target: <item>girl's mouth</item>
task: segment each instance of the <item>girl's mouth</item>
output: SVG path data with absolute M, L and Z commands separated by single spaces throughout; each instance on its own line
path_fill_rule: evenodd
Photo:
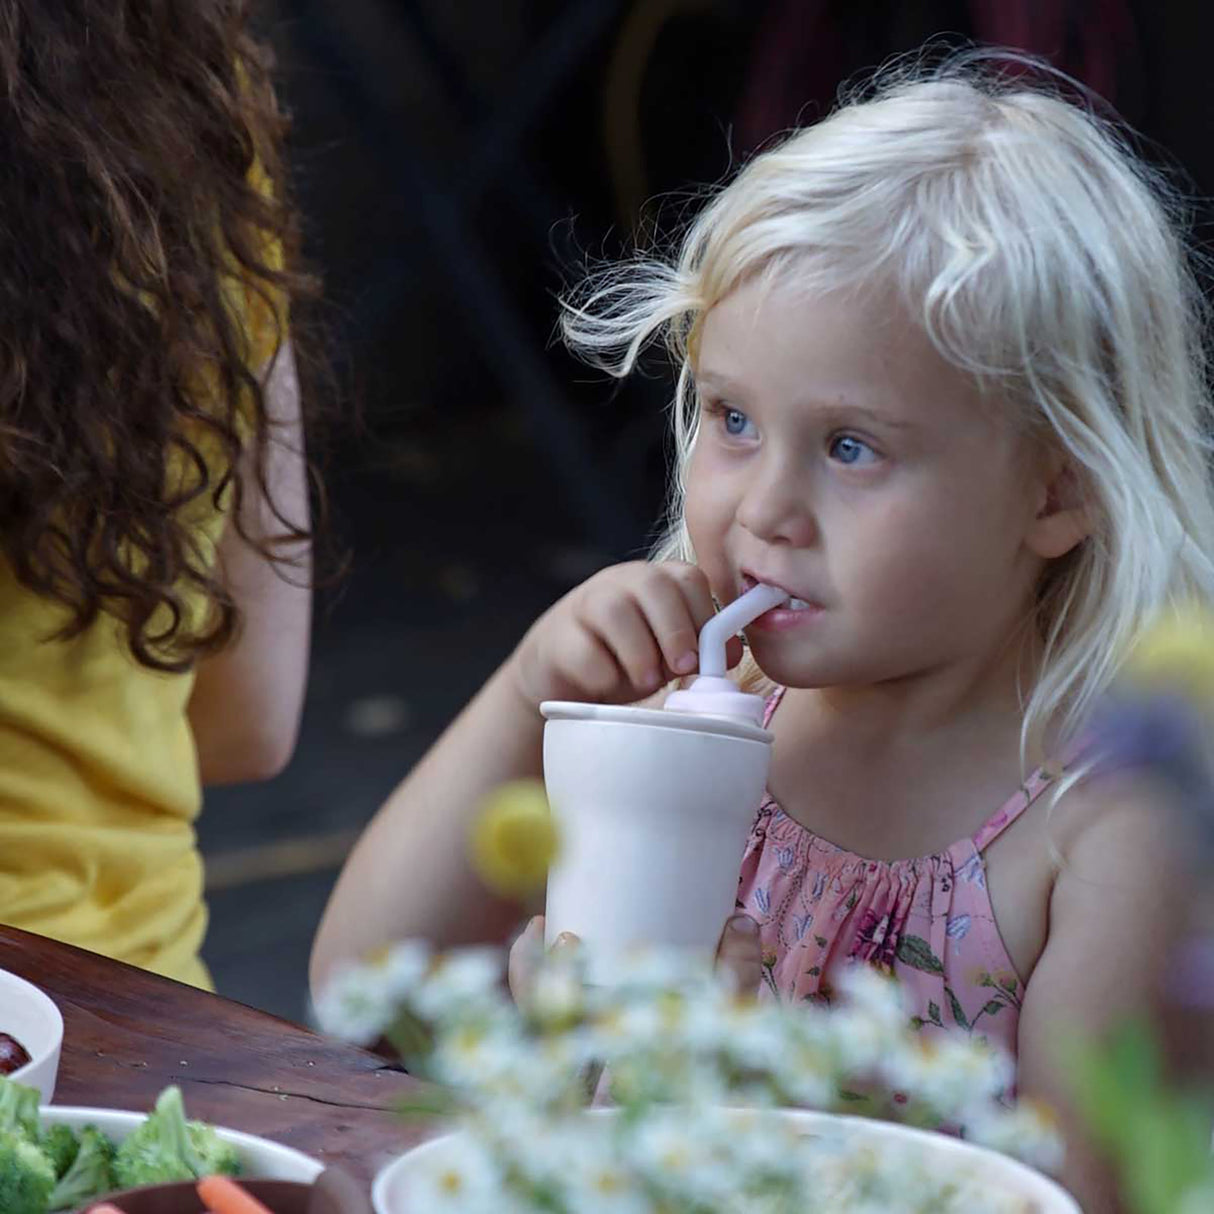
M 822 614 L 823 610 L 821 605 L 791 595 L 787 602 L 769 610 L 752 622 L 747 628 L 768 632 L 780 632 L 805 625 Z M 752 574 L 743 573 L 741 593 L 744 593 L 759 582 Z M 767 583 L 775 585 L 779 583 Z

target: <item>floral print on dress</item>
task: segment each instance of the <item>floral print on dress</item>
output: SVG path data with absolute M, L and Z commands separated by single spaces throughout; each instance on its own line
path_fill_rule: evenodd
M 963 940 L 968 933 L 973 919 L 969 914 L 961 914 L 949 920 L 946 929 L 946 935 L 953 940 Z
M 758 919 L 763 950 L 764 990 L 772 997 L 826 1004 L 833 998 L 832 980 L 846 964 L 871 964 L 901 980 L 914 1028 L 926 1034 L 960 1030 L 989 1040 L 1014 1056 L 1023 985 L 1006 951 L 996 925 L 985 878 L 982 850 L 1024 812 L 1060 773 L 1040 771 L 1012 795 L 976 834 L 935 855 L 906 861 L 877 861 L 857 856 L 824 840 L 785 814 L 769 795 L 757 813 L 742 864 L 736 905 Z M 769 703 L 768 719 L 779 699 L 779 692 Z
M 985 889 L 985 863 L 980 852 L 976 851 L 957 871 L 958 880 L 970 884 L 976 885 L 980 888 Z

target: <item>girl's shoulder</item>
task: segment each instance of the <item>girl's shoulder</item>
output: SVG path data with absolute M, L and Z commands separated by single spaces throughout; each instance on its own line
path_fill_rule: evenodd
M 1074 865 L 1093 879 L 1141 867 L 1153 868 L 1163 876 L 1169 861 L 1178 862 L 1185 851 L 1191 825 L 1178 792 L 1147 769 L 1125 767 L 1114 770 L 1095 766 L 1062 792 L 1049 817 L 1050 837 L 1060 875 Z

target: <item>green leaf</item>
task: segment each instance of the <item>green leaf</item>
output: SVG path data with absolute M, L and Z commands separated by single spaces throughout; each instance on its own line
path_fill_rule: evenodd
M 928 1007 L 928 1015 L 932 1023 L 939 1027 L 943 1027 L 939 1005 L 933 1001 L 930 1001 Z
M 1083 1041 L 1073 1042 L 1063 1058 L 1072 1078 L 1077 1107 L 1110 1158 L 1117 1161 L 1128 1206 L 1138 1214 L 1172 1214 L 1186 1190 L 1214 1177 L 1209 1147 L 1209 1111 L 1193 1098 L 1169 1089 L 1164 1082 L 1154 1037 L 1144 1022 L 1124 1024 L 1102 1048 Z
M 999 985 L 1010 994 L 1015 994 L 1017 990 L 1018 984 L 1016 977 L 1005 978 L 1000 980 Z
M 994 1015 L 1008 1005 L 997 999 L 991 999 L 983 1007 L 982 1012 L 988 1015 Z
M 405 1117 L 451 1116 L 458 1109 L 458 1102 L 453 1093 L 435 1088 L 413 1093 L 403 1099 L 395 1106 L 398 1112 Z
M 910 1026 L 913 1031 L 918 1031 L 922 1029 L 925 1023 L 926 1023 L 922 1017 L 916 1015 L 910 1018 Z
M 819 935 L 815 935 L 815 940 L 818 945 L 823 948 L 827 947 L 828 941 L 824 936 Z
M 406 1010 L 401 1010 L 393 1021 L 384 1031 L 384 1037 L 406 1063 L 410 1072 L 419 1073 L 424 1070 L 425 1061 L 433 1051 L 434 1045 L 433 1031 L 426 1023 Z
M 943 964 L 934 954 L 929 943 L 921 937 L 913 935 L 905 935 L 900 938 L 896 952 L 897 959 L 904 964 L 925 972 L 942 975 L 944 971 Z
M 1120 1158 L 1125 1186 L 1135 1207 L 1149 1214 L 1168 1214 L 1178 1208 L 1183 1194 L 1209 1174 L 1209 1125 L 1194 1125 L 1184 1104 L 1157 1102 L 1153 1109 L 1139 1109 L 1127 1127 L 1135 1131 L 1133 1145 L 1125 1144 Z
M 949 1000 L 952 1013 L 956 1023 L 968 1031 L 972 1027 L 966 1016 L 964 1011 L 957 997 L 951 987 L 946 985 L 944 989 Z
M 819 976 L 821 972 L 821 967 L 817 966 L 813 966 L 807 971 L 810 976 Z

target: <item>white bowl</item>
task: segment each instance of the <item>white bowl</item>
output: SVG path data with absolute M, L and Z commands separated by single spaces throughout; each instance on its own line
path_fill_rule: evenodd
M 243 1167 L 243 1174 L 250 1178 L 313 1182 L 324 1168 L 319 1161 L 297 1150 L 249 1133 L 215 1126 L 218 1136 L 238 1150 Z M 40 1119 L 44 1127 L 57 1124 L 65 1124 L 77 1130 L 86 1125 L 93 1125 L 116 1142 L 121 1142 L 145 1120 L 146 1114 L 113 1109 L 70 1106 L 45 1106 L 40 1109 Z
M 32 1060 L 7 1076 L 13 1080 L 37 1089 L 45 1103 L 53 1098 L 64 1031 L 62 1016 L 56 1004 L 39 988 L 8 971 L 0 970 L 0 1031 L 9 1034 L 22 1044 Z
M 866 1118 L 829 1114 L 805 1110 L 784 1110 L 783 1115 L 806 1132 L 859 1134 L 879 1150 L 884 1146 L 912 1146 L 933 1159 L 942 1175 L 953 1165 L 963 1165 L 967 1171 L 980 1173 L 993 1191 L 1025 1198 L 1037 1214 L 1083 1214 L 1075 1200 L 1055 1182 L 1012 1158 L 945 1135 Z M 457 1132 L 429 1140 L 393 1160 L 378 1173 L 372 1186 L 372 1203 L 376 1214 L 414 1214 L 419 1207 L 410 1204 L 410 1191 L 418 1164 L 447 1156 L 457 1159 L 463 1135 Z

